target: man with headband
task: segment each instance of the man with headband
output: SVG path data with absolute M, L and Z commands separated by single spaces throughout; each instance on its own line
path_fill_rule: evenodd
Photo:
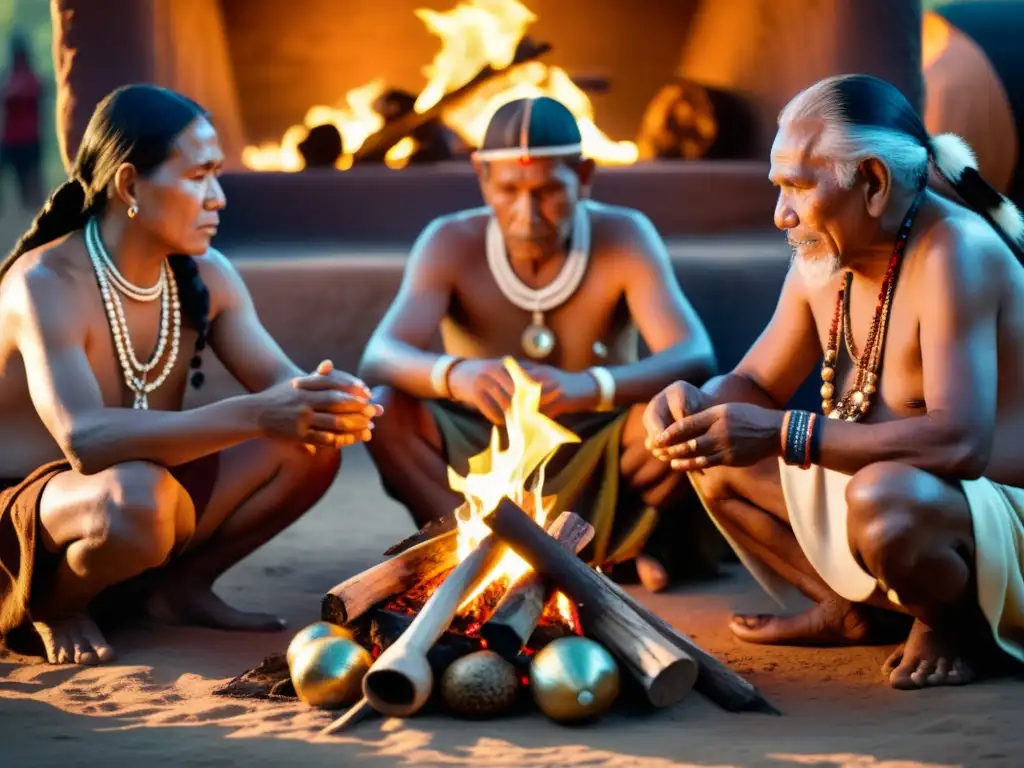
M 649 406 L 651 450 L 677 469 L 690 473 L 710 512 L 755 576 L 782 602 L 782 587 L 793 586 L 817 605 L 795 616 L 735 616 L 730 628 L 750 642 L 798 645 L 858 644 L 883 639 L 893 627 L 907 640 L 888 659 L 883 673 L 896 688 L 964 684 L 976 676 L 984 658 L 1024 660 L 1024 441 L 1024 273 L 1021 264 L 1024 223 L 1018 210 L 980 177 L 970 148 L 954 135 L 929 136 L 918 114 L 895 87 L 874 77 L 858 75 L 825 79 L 796 96 L 782 113 L 772 155 L 771 179 L 780 189 L 774 218 L 794 249 L 794 263 L 769 326 L 733 372 L 700 389 L 684 383 L 671 386 Z M 785 406 L 804 379 L 820 376 L 821 412 L 786 411 Z M 950 200 L 925 187 L 931 169 L 948 189 Z
M 544 492 L 557 495 L 560 509 L 572 508 L 595 524 L 596 538 L 583 554 L 594 565 L 612 565 L 636 558 L 665 510 L 663 525 L 679 528 L 704 517 L 698 502 L 690 519 L 673 507 L 691 498 L 691 489 L 645 449 L 642 416 L 647 401 L 674 379 L 702 382 L 713 373 L 714 357 L 707 333 L 676 282 L 665 247 L 651 222 L 637 211 L 595 203 L 587 198 L 595 164 L 582 156 L 580 128 L 567 108 L 553 99 L 515 100 L 496 110 L 474 161 L 487 207 L 459 212 L 431 222 L 414 245 L 400 291 L 368 346 L 360 370 L 387 414 L 376 422 L 371 451 L 388 493 L 409 508 L 418 525 L 454 510 L 462 498 L 449 488 L 447 466 L 465 475 L 468 459 L 488 446 L 493 425 L 501 427 L 514 387 L 501 358 L 513 356 L 543 389 L 542 410 L 581 437 L 581 443 L 561 447 L 546 470 Z M 693 565 L 694 556 L 647 549 L 653 555 L 637 561 L 640 578 L 653 590 L 664 587 L 669 575 L 660 564 Z M 653 353 L 637 361 L 637 330 Z M 698 547 L 699 536 L 680 532 L 672 538 Z M 439 327 L 444 353 L 434 352 Z

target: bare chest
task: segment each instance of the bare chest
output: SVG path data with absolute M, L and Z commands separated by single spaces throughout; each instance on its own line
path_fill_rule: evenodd
M 445 348 L 451 354 L 476 357 L 524 356 L 524 335 L 529 335 L 531 326 L 540 324 L 553 336 L 555 345 L 546 362 L 568 370 L 576 370 L 603 363 L 628 355 L 631 347 L 635 350 L 635 334 L 620 286 L 621 282 L 608 272 L 608 266 L 592 258 L 579 286 L 563 304 L 537 315 L 513 302 L 501 288 L 485 261 L 481 258 L 480 263 L 460 273 L 448 313 L 440 328 Z
M 866 421 L 879 421 L 921 413 L 925 408 L 920 341 L 920 313 L 919 298 L 906 284 L 898 283 L 889 303 L 888 318 L 883 318 L 881 310 L 884 304 L 879 285 L 855 279 L 849 291 L 848 302 L 840 302 L 837 291 L 822 292 L 811 304 L 822 349 L 836 357 L 832 381 L 822 381 L 823 397 L 828 391 L 826 384 L 831 384 L 833 403 L 863 386 L 867 377 L 857 374 L 860 367 L 873 373 L 867 395 L 871 402 Z
M 122 323 L 113 326 L 97 294 L 89 320 L 86 347 L 86 353 L 100 389 L 104 404 L 110 407 L 133 407 L 135 393 L 127 386 L 128 376 L 133 376 L 145 387 L 149 409 L 180 410 L 196 341 L 196 334 L 181 316 L 177 329 L 171 308 L 165 321 L 161 301 L 143 303 L 121 298 Z M 146 370 L 140 370 L 136 362 Z

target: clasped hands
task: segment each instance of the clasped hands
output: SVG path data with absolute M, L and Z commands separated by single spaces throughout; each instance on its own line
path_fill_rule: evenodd
M 646 446 L 657 459 L 670 462 L 672 468 L 679 471 L 698 471 L 717 466 L 750 466 L 781 451 L 780 435 L 783 413 L 747 403 L 712 404 L 700 389 L 685 382 L 676 382 L 657 395 L 646 408 L 643 420 L 647 436 Z
M 291 392 L 288 407 L 279 407 L 276 423 L 269 425 L 272 433 L 304 443 L 311 452 L 317 447 L 342 447 L 371 440 L 374 419 L 383 414 L 382 406 L 372 402 L 372 393 L 362 381 L 348 373 L 335 369 L 331 360 L 324 360 L 311 374 L 293 379 L 287 384 Z

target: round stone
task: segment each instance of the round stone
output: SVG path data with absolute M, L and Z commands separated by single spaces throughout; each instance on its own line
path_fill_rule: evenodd
M 821 369 L 821 377 L 823 381 L 828 382 L 833 381 L 835 373 L 834 368 L 826 366 Z
M 834 388 L 832 384 L 826 381 L 820 388 L 820 394 L 823 399 L 830 399 L 834 392 Z
M 869 384 L 877 384 L 877 374 L 870 372 L 866 374 L 866 379 Z
M 832 404 L 831 400 L 822 400 L 822 410 L 824 414 L 828 415 L 832 410 Z
M 865 402 L 865 394 L 861 391 L 854 391 L 852 395 L 852 399 L 854 403 L 858 406 Z
M 868 383 L 863 388 L 863 392 L 868 395 L 876 393 L 876 388 L 874 384 Z
M 824 360 L 829 363 L 835 362 L 836 358 L 836 351 L 832 349 L 827 349 L 824 354 Z
M 833 419 L 838 419 L 840 418 L 840 414 L 838 410 L 833 410 L 828 414 L 828 418 Z

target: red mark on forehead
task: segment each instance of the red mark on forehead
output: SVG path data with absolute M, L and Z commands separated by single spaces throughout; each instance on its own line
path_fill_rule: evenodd
M 518 162 L 520 166 L 529 166 L 532 162 L 532 158 L 526 154 L 522 154 L 519 159 Z

